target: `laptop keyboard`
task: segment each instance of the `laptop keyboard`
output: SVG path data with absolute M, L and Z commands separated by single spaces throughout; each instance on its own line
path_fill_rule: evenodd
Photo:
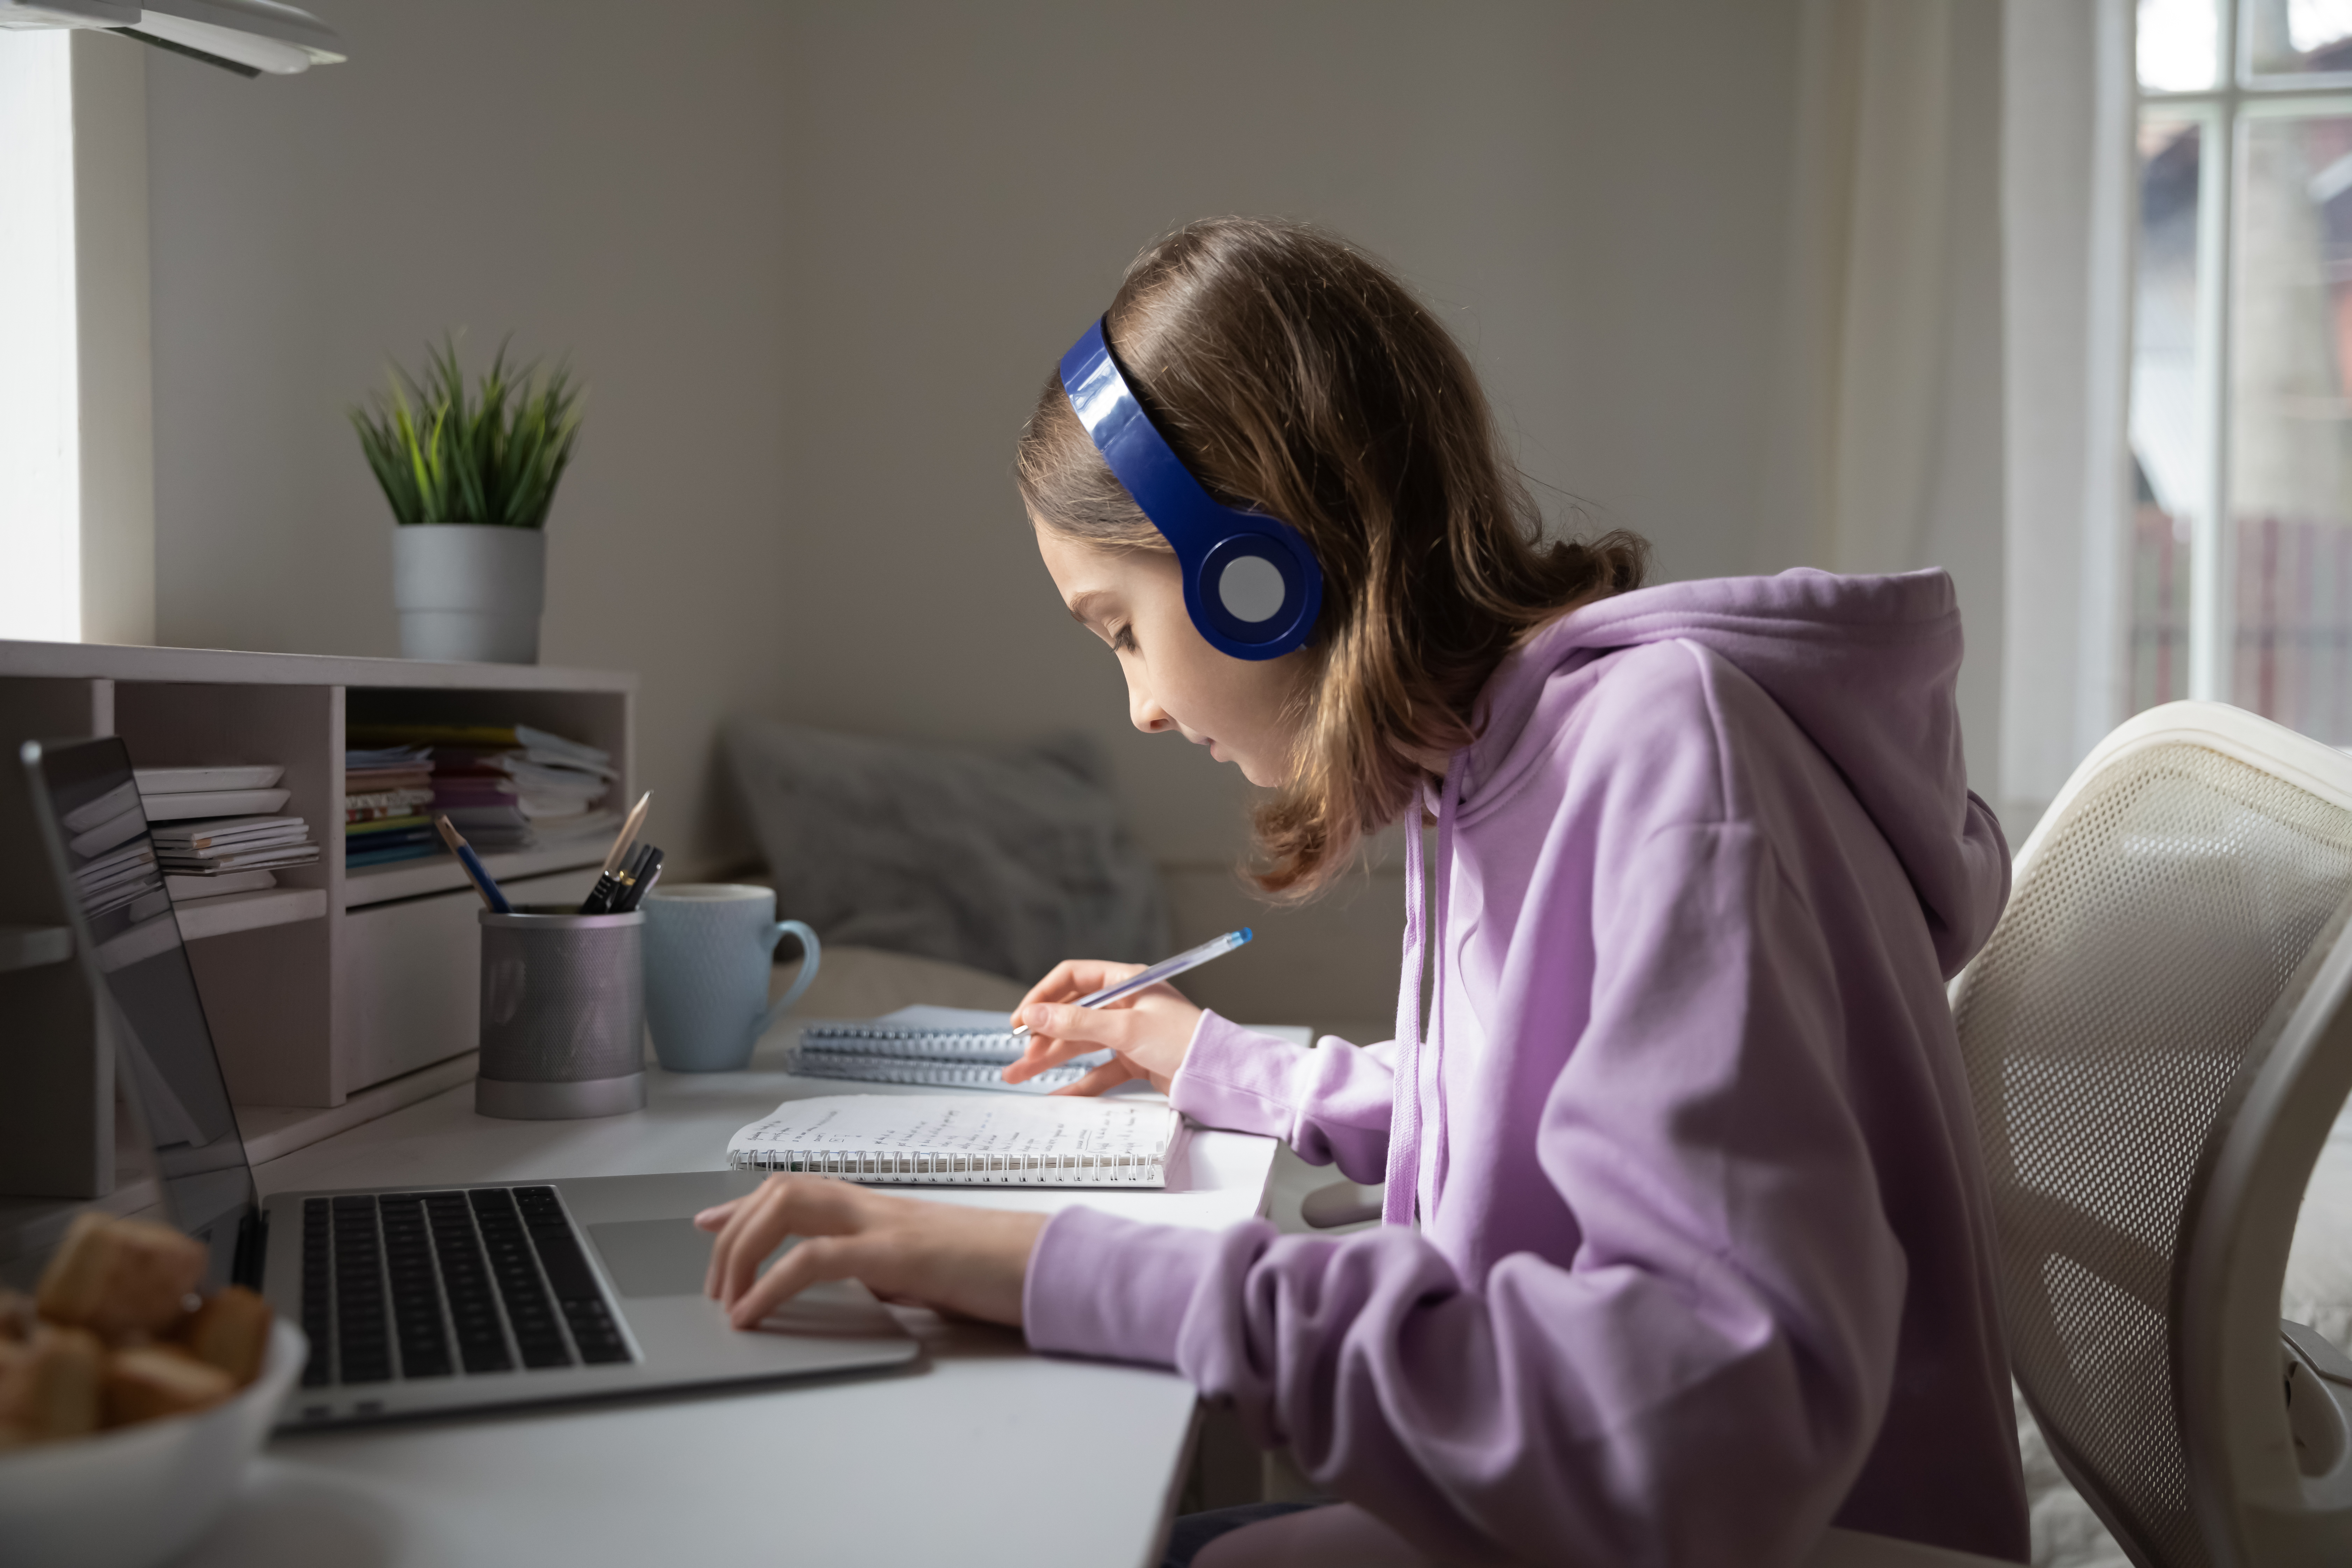
M 634 1359 L 553 1187 L 539 1186 L 307 1198 L 302 1205 L 301 1317 L 312 1350 L 301 1381 L 307 1388 L 436 1378 L 630 1362 Z

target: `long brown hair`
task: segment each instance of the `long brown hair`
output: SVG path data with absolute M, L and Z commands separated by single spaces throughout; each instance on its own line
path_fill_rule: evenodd
M 1262 892 L 1302 900 L 1328 885 L 1367 834 L 1400 818 L 1414 805 L 1422 757 L 1468 742 L 1476 695 L 1517 639 L 1574 605 L 1639 585 L 1647 545 L 1623 531 L 1584 542 L 1544 542 L 1538 510 L 1507 457 L 1468 360 L 1432 315 L 1379 263 L 1329 234 L 1288 222 L 1228 217 L 1191 223 L 1147 248 L 1130 267 L 1107 313 L 1106 333 L 1127 380 L 1173 450 L 1214 496 L 1282 518 L 1307 539 L 1324 574 L 1323 607 L 1307 656 L 1320 664 L 1307 689 L 1289 782 L 1254 813 Z M 1097 549 L 1170 549 L 1097 451 L 1052 374 L 1020 438 L 1016 476 L 1024 500 L 1040 525 Z

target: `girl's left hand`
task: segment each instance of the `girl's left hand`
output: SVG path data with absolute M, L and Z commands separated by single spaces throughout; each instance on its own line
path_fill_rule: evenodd
M 705 1293 L 725 1306 L 736 1329 L 752 1329 L 788 1298 L 819 1281 L 856 1277 L 885 1299 L 904 1300 L 1019 1327 L 1026 1267 L 1047 1215 L 961 1207 L 876 1193 L 853 1184 L 806 1175 L 773 1174 L 751 1194 L 697 1214 L 697 1227 L 717 1233 Z M 803 1238 L 761 1276 L 758 1268 L 791 1236 Z

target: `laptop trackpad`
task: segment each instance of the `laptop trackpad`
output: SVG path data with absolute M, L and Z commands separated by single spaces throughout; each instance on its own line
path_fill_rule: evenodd
M 679 1217 L 591 1225 L 588 1231 L 622 1297 L 645 1298 L 702 1294 L 715 1236 L 697 1228 L 689 1218 Z
M 622 1297 L 642 1299 L 702 1295 L 714 1237 L 682 1217 L 600 1224 L 585 1227 Z M 759 1326 L 771 1331 L 829 1337 L 903 1337 L 905 1331 L 865 1287 L 853 1279 L 816 1283 L 781 1307 Z

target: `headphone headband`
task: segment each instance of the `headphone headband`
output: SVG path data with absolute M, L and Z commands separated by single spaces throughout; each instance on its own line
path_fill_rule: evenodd
M 1172 451 L 1134 395 L 1111 353 L 1098 320 L 1062 359 L 1059 376 L 1076 414 L 1122 486 L 1173 548 L 1182 571 L 1187 611 L 1205 639 L 1228 656 L 1253 660 L 1270 659 L 1304 645 L 1311 635 L 1321 600 L 1321 573 L 1305 539 L 1287 524 L 1265 513 L 1229 508 L 1215 500 Z

